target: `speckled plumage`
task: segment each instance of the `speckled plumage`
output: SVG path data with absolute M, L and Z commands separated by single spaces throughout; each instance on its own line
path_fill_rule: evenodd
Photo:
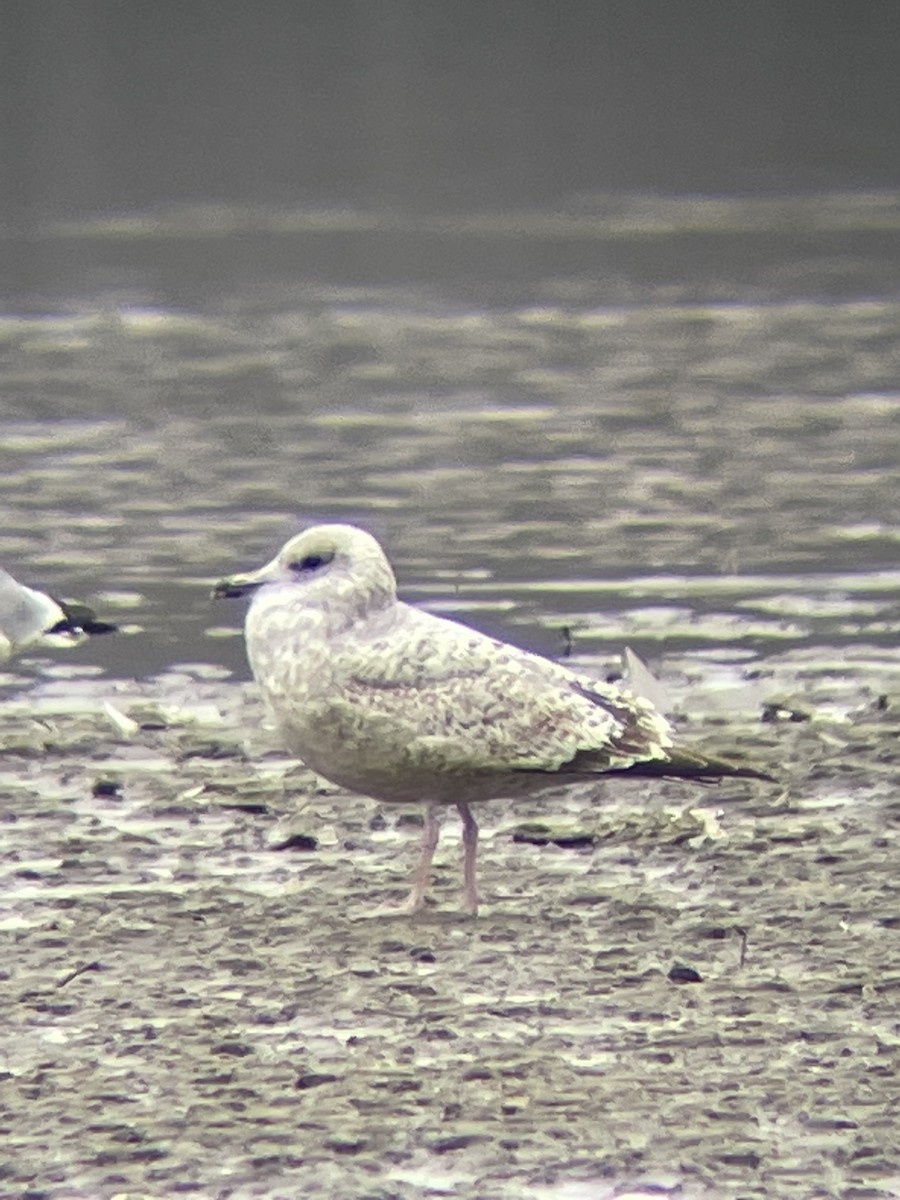
M 420 906 L 437 835 L 435 806 L 454 803 L 463 817 L 466 852 L 466 909 L 476 910 L 474 859 L 477 828 L 467 805 L 476 801 L 527 794 L 613 772 L 696 774 L 753 773 L 710 761 L 673 745 L 668 723 L 648 700 L 399 601 L 393 572 L 378 542 L 364 531 L 347 525 L 320 525 L 295 536 L 259 571 L 222 580 L 215 592 L 222 597 L 253 593 L 244 631 L 252 670 L 288 747 L 309 766 L 338 785 L 389 802 L 425 802 L 428 806 L 423 857 L 407 907 Z

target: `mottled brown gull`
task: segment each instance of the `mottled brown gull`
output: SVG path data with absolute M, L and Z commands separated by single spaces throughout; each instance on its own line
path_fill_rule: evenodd
M 494 798 L 510 798 L 612 774 L 700 779 L 732 775 L 767 778 L 756 770 L 706 756 L 673 743 L 669 724 L 649 700 L 398 601 L 394 573 L 379 543 L 366 532 L 345 524 L 315 525 L 291 539 L 271 561 L 255 572 L 233 575 L 215 586 L 216 597 L 252 596 L 244 628 L 250 664 L 287 747 L 315 771 L 340 786 L 385 802 L 425 802 L 426 815 L 421 856 L 405 908 L 415 912 L 423 903 L 439 831 L 438 807 L 455 804 L 463 821 L 465 910 L 474 913 L 478 904 L 475 866 L 478 828 L 469 805 Z
M 80 603 L 63 601 L 19 583 L 6 570 L 0 569 L 0 662 L 6 661 L 20 651 L 40 647 L 71 647 L 89 636 L 113 631 L 115 626 L 97 620 L 93 611 Z

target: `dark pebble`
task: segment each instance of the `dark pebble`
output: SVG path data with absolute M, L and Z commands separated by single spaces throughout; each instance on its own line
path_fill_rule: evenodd
M 332 1138 L 325 1141 L 324 1146 L 338 1154 L 356 1154 L 367 1148 L 368 1143 L 365 1139 L 353 1140 L 348 1140 Z
M 305 1090 L 317 1087 L 328 1083 L 335 1082 L 338 1078 L 336 1075 L 328 1073 L 306 1073 L 298 1077 L 295 1083 L 295 1087 L 300 1090 Z
M 762 723 L 787 722 L 804 722 L 810 720 L 810 714 L 797 710 L 788 708 L 776 703 L 767 703 L 762 706 L 761 719 Z
M 399 814 L 396 821 L 396 827 L 401 828 L 407 826 L 422 828 L 424 824 L 424 817 L 422 813 L 417 811 L 405 812 Z
M 96 797 L 116 797 L 121 795 L 122 787 L 120 783 L 112 780 L 97 780 L 94 784 L 92 790 L 92 795 Z
M 212 1048 L 212 1053 L 220 1055 L 224 1055 L 236 1057 L 244 1057 L 250 1055 L 254 1052 L 252 1047 L 238 1042 L 226 1041 Z
M 475 1134 L 465 1135 L 460 1134 L 439 1139 L 432 1143 L 430 1148 L 436 1153 L 444 1153 L 465 1148 L 474 1143 L 487 1140 L 484 1136 Z
M 678 984 L 698 983 L 702 981 L 702 976 L 694 969 L 688 966 L 680 964 L 676 964 L 670 970 L 667 977 L 670 982 Z
M 596 840 L 594 835 L 586 832 L 556 833 L 550 827 L 537 823 L 529 823 L 518 826 L 513 834 L 513 841 L 517 843 L 533 844 L 539 846 L 544 846 L 551 843 L 561 848 L 572 849 L 588 848 L 594 845 Z
M 317 850 L 318 846 L 317 839 L 311 835 L 301 834 L 292 834 L 285 840 L 274 845 L 273 849 L 278 851 L 289 850 L 295 850 L 308 852 Z

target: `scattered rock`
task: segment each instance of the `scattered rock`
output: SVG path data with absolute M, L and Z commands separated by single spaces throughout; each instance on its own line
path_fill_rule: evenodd
M 667 977 L 670 982 L 677 984 L 699 983 L 703 981 L 701 975 L 692 967 L 682 964 L 675 964 L 669 971 Z
M 292 850 L 304 852 L 310 852 L 318 850 L 318 841 L 314 836 L 300 833 L 293 833 L 285 839 L 272 845 L 272 849 L 277 851 Z
M 111 780 L 97 780 L 92 787 L 92 795 L 99 797 L 120 797 L 122 790 L 122 785 L 120 782 Z
M 299 1090 L 307 1090 L 337 1081 L 338 1076 L 330 1073 L 320 1073 L 310 1072 L 300 1075 L 295 1082 L 295 1087 Z
M 562 829 L 541 823 L 532 822 L 516 826 L 513 832 L 513 842 L 531 844 L 539 846 L 552 844 L 565 849 L 581 849 L 593 847 L 597 840 L 596 835 L 586 831 Z

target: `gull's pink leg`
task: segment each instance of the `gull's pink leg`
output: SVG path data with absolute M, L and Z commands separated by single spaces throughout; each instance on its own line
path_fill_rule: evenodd
M 468 805 L 462 801 L 457 801 L 456 806 L 460 814 L 463 824 L 464 868 L 464 884 L 463 907 L 465 912 L 475 915 L 478 910 L 478 897 L 476 881 L 476 859 L 478 836 L 478 827 Z
M 408 897 L 402 906 L 401 911 L 410 913 L 418 911 L 423 906 L 426 889 L 429 881 L 432 861 L 439 837 L 440 827 L 438 818 L 439 806 L 435 804 L 429 804 L 426 809 L 420 859 L 413 876 L 412 887 Z

